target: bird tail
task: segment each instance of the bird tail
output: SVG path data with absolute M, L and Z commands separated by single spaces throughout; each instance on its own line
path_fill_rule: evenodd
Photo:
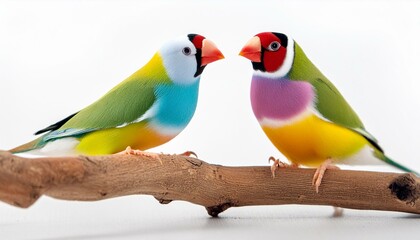
M 14 154 L 19 153 L 27 152 L 38 148 L 41 138 L 38 138 L 34 140 L 19 146 L 12 149 L 8 150 L 9 152 Z
M 403 171 L 412 173 L 418 176 L 420 176 L 420 174 L 417 172 L 405 166 L 400 164 L 386 156 L 387 155 L 384 155 L 383 160 L 385 162 Z

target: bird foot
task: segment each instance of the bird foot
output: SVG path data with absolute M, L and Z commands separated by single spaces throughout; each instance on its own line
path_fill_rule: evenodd
M 189 157 L 194 156 L 196 158 L 198 158 L 198 156 L 195 152 L 191 151 L 186 151 L 178 155 Z
M 275 177 L 275 172 L 280 168 L 287 168 L 294 167 L 292 168 L 299 167 L 299 165 L 297 164 L 291 163 L 293 164 L 288 164 L 277 159 L 272 156 L 269 159 L 269 164 L 272 160 L 273 161 L 273 165 L 271 166 L 271 170 L 273 178 Z
M 320 186 L 325 173 L 327 169 L 340 169 L 340 168 L 332 164 L 332 160 L 330 159 L 328 159 L 325 161 L 317 168 L 312 181 L 312 185 L 315 186 L 316 192 L 317 193 L 319 193 L 319 186 Z
M 160 154 L 156 153 L 153 153 L 139 150 L 135 149 L 133 149 L 129 146 L 127 146 L 127 148 L 125 150 L 118 153 L 117 154 L 129 155 L 133 155 L 149 157 L 154 159 L 159 160 L 159 161 L 162 165 L 163 163 L 160 157 Z

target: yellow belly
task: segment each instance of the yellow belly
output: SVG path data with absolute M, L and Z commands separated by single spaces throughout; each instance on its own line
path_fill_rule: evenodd
M 111 154 L 122 151 L 128 146 L 130 146 L 134 149 L 145 150 L 158 146 L 169 141 L 176 136 L 161 135 L 156 131 L 146 126 L 146 124 L 142 122 L 134 124 L 131 124 L 121 128 L 113 128 L 96 131 L 89 134 L 81 138 L 80 142 L 75 149 L 82 154 L 93 155 L 98 155 Z
M 348 129 L 323 120 L 314 115 L 309 116 L 292 124 L 279 127 L 263 126 L 262 127 L 267 136 L 280 152 L 284 154 L 288 159 L 294 163 L 310 166 L 318 166 L 324 161 L 329 158 L 337 160 L 349 157 L 363 148 L 368 142 L 364 137 L 357 133 Z

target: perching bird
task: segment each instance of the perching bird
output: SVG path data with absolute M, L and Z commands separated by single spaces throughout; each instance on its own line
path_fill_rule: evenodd
M 129 146 L 140 150 L 144 150 L 164 144 L 179 134 L 187 125 L 193 116 L 196 108 L 199 87 L 200 77 L 207 64 L 225 58 L 213 42 L 198 34 L 189 34 L 168 42 L 162 46 L 147 64 L 112 89 L 97 101 L 76 113 L 35 133 L 36 134 L 46 133 L 35 140 L 10 150 L 13 153 L 27 152 L 48 155 L 68 155 L 79 154 L 96 155 L 117 153 L 124 150 L 131 151 Z
M 362 122 L 334 85 L 324 76 L 308 58 L 300 47 L 293 39 L 282 33 L 264 32 L 256 35 L 248 41 L 241 51 L 240 55 L 251 60 L 254 71 L 251 86 L 251 102 L 253 111 L 264 132 L 279 151 L 295 165 L 318 167 L 313 179 L 317 193 L 326 169 L 337 168 L 333 163 L 344 164 L 376 164 L 382 161 L 407 172 L 415 172 L 387 157 L 375 138 L 366 130 Z M 275 170 L 285 164 L 275 160 L 272 170 L 274 175 Z

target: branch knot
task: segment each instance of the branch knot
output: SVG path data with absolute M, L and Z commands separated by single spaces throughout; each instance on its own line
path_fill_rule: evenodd
M 391 183 L 388 188 L 390 189 L 392 194 L 396 196 L 399 200 L 406 202 L 406 204 L 414 205 L 420 194 L 419 189 L 419 185 L 416 181 L 414 175 L 410 173 L 406 173 L 408 174 L 403 174 L 395 178 Z

